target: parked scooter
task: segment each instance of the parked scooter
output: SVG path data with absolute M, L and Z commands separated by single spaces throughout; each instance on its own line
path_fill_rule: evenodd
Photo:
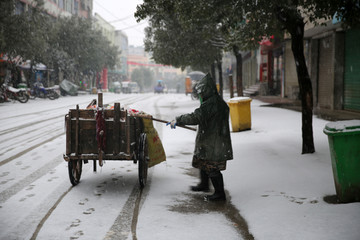
M 1 87 L 0 102 L 4 102 L 9 101 L 9 99 L 17 100 L 22 103 L 26 103 L 28 101 L 29 97 L 25 89 L 20 89 L 9 86 L 5 84 L 4 83 Z
M 41 82 L 37 82 L 33 85 L 35 86 L 30 90 L 30 97 L 31 99 L 35 99 L 36 97 L 43 98 L 48 98 L 51 100 L 53 100 L 59 98 L 59 94 L 56 92 L 54 88 L 45 88 Z

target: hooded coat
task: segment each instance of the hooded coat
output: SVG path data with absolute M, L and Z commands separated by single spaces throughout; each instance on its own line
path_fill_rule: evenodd
M 208 74 L 196 84 L 195 89 L 196 91 L 202 99 L 201 105 L 192 113 L 186 114 L 176 117 L 176 121 L 177 125 L 199 125 L 196 138 L 194 154 L 194 157 L 214 162 L 221 162 L 233 159 L 233 154 L 230 135 L 229 124 L 229 108 L 225 101 L 221 98 L 217 92 L 216 86 L 211 76 Z

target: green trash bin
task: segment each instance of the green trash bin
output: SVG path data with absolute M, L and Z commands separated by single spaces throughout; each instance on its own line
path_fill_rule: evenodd
M 360 120 L 350 120 L 346 121 L 332 122 L 325 125 L 324 132 L 328 137 L 330 151 L 336 192 L 339 201 L 344 203 L 349 202 L 360 201 Z

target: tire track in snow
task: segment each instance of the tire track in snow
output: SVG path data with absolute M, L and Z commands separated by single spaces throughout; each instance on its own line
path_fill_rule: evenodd
M 148 195 L 151 184 L 151 180 L 152 174 L 153 169 L 152 168 L 149 175 L 148 173 L 147 187 L 143 189 L 136 188 L 140 191 L 136 199 L 134 204 L 135 204 L 133 213 L 132 217 L 131 228 L 132 238 L 133 240 L 137 240 L 136 229 L 137 229 L 137 225 L 140 209 L 142 204 L 145 200 L 147 195 Z M 155 111 L 155 115 L 161 117 L 160 110 L 159 112 L 158 101 L 162 98 L 158 97 L 155 101 L 154 105 Z M 159 129 L 159 136 L 162 136 L 162 125 Z M 157 126 L 161 125 L 159 124 L 161 123 L 157 122 Z
M 49 139 L 47 139 L 26 149 L 4 160 L 0 162 L 0 167 L 5 164 L 9 163 L 10 161 L 14 160 L 27 153 L 42 145 L 54 140 L 64 135 L 65 134 L 63 131 L 62 133 L 55 136 Z
M 12 140 L 16 138 L 20 138 L 26 136 L 28 134 L 30 134 L 35 131 L 40 131 L 44 129 L 45 127 L 47 127 L 45 128 L 50 127 L 54 125 L 54 122 L 52 122 L 46 125 L 43 125 L 36 128 L 32 128 L 31 131 L 32 129 L 31 133 L 30 131 L 23 133 L 25 132 L 20 133 L 17 135 L 11 137 Z M 0 144 L 7 143 L 9 140 L 5 138 L 4 139 L 0 141 Z
M 133 189 L 131 193 L 122 210 L 114 222 L 112 226 L 106 235 L 104 239 L 109 240 L 127 240 L 130 232 L 133 240 L 137 240 L 136 231 L 139 213 L 140 209 L 148 194 L 150 189 L 151 183 L 151 179 L 153 170 L 149 168 L 147 183 L 144 189 L 140 189 L 137 183 Z M 159 109 L 157 103 L 161 98 L 157 98 L 154 105 L 155 109 L 155 115 L 161 117 Z
M 30 115 L 37 115 L 43 113 L 49 113 L 49 112 L 65 108 L 65 109 L 69 107 L 73 106 L 73 104 L 69 105 L 68 105 L 55 108 L 47 109 L 36 112 L 32 112 L 24 114 L 16 115 L 8 117 L 2 118 L 0 118 L 0 120 L 11 119 L 17 118 L 18 117 L 22 117 Z M 82 103 L 78 103 L 81 104 L 85 104 L 89 102 L 80 102 Z
M 57 115 L 57 116 L 41 120 L 39 120 L 32 122 L 28 123 L 18 126 L 7 129 L 0 132 L 0 136 L 3 135 L 13 132 L 18 131 L 27 127 L 29 127 L 40 124 L 41 123 L 56 119 L 60 118 L 61 117 L 66 116 L 63 114 L 59 115 Z
M 67 181 L 63 181 L 60 185 L 57 186 L 47 198 L 37 204 L 35 208 L 28 212 L 25 218 L 20 219 L 15 225 L 11 225 L 6 231 L 0 233 L 0 239 L 35 239 L 37 235 L 40 231 L 43 225 L 51 214 L 61 202 L 66 195 L 72 190 L 73 186 L 69 187 L 69 183 Z M 23 233 L 20 238 L 19 233 Z
M 2 145 L 2 150 L 0 150 L 0 156 L 2 156 L 14 149 L 18 148 L 22 148 L 27 145 L 34 144 L 32 143 L 37 142 L 40 140 L 48 138 L 50 134 L 53 135 L 57 133 L 64 133 L 64 129 L 65 128 L 62 127 L 58 128 L 49 129 L 45 132 L 46 131 L 39 131 L 39 134 L 32 133 L 32 135 L 28 136 L 27 136 L 26 140 L 25 138 L 19 140 L 15 137 L 14 137 L 10 140 L 6 141 L 6 143 Z M 29 134 L 32 132 L 27 132 L 29 133 L 23 134 L 25 135 Z M 54 127 L 54 124 L 52 124 L 52 127 Z
M 55 203 L 49 210 L 41 220 L 33 234 L 31 238 L 29 239 L 34 240 L 35 240 L 42 227 L 46 221 L 50 216 L 52 213 L 60 203 L 63 199 L 73 188 L 73 186 L 71 186 L 67 191 L 63 193 Z
M 0 193 L 0 204 L 2 204 L 5 202 L 24 188 L 29 185 L 33 182 L 39 179 L 48 173 L 51 169 L 55 168 L 64 162 L 62 160 L 60 163 L 59 158 L 63 159 L 62 158 L 62 154 L 49 162 L 39 169 L 35 171 L 29 175 L 25 178 L 13 185 L 9 187 L 5 190 Z
M 141 189 L 138 184 L 135 185 L 129 197 L 121 211 L 108 232 L 104 238 L 104 240 L 127 240 L 131 233 L 133 240 L 137 240 L 136 234 L 136 230 L 139 212 L 141 207 L 145 200 L 150 190 L 152 172 L 149 168 L 148 179 L 145 188 Z

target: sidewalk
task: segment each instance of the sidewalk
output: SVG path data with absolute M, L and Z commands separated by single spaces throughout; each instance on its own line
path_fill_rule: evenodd
M 296 105 L 285 99 L 267 98 L 268 103 L 254 99 L 251 104 L 251 117 L 252 125 L 251 130 L 231 133 L 234 155 L 234 160 L 228 162 L 228 168 L 224 173 L 225 187 L 229 192 L 232 202 L 239 210 L 248 223 L 249 230 L 256 240 L 301 240 L 305 239 L 314 240 L 335 240 L 339 239 L 354 240 L 360 239 L 359 221 L 360 217 L 360 203 L 338 204 L 331 200 L 336 194 L 327 135 L 322 132 L 328 121 L 317 117 L 313 117 L 313 133 L 316 152 L 312 154 L 301 154 L 302 141 L 301 122 L 301 113 L 297 111 L 289 111 L 288 108 L 296 110 Z M 263 107 L 269 104 L 270 100 L 278 106 L 286 106 L 286 108 L 276 107 Z
M 227 195 L 227 202 L 223 203 L 203 202 L 203 193 L 190 192 L 189 187 L 198 183 L 197 169 L 192 168 L 191 164 L 196 133 L 182 128 L 171 129 L 163 124 L 156 126 L 163 143 L 167 157 L 166 161 L 151 169 L 151 186 L 138 218 L 137 231 L 137 238 L 143 240 L 164 239 L 181 239 L 196 240 L 200 239 L 229 240 L 249 239 L 264 240 L 336 240 L 340 239 L 360 240 L 360 203 L 337 204 L 327 203 L 326 198 L 336 195 L 327 135 L 322 132 L 328 121 L 315 117 L 313 121 L 313 129 L 316 152 L 312 154 L 301 154 L 302 141 L 301 120 L 301 112 L 274 107 L 263 107 L 268 104 L 255 99 L 251 103 L 251 130 L 231 133 L 234 159 L 227 162 L 227 169 L 223 171 L 224 185 Z M 180 114 L 191 112 L 199 106 L 199 102 L 182 95 L 165 95 L 154 106 L 164 119 L 171 119 Z M 246 224 L 245 228 L 239 226 L 242 218 Z M 238 231 L 239 227 L 247 231 Z M 286 101 L 280 99 L 280 104 Z M 251 234 L 253 238 L 247 236 Z
M 350 111 L 344 110 L 340 110 L 322 109 L 314 108 L 313 112 L 315 116 L 322 119 L 330 121 L 338 121 L 347 120 L 360 119 L 360 112 Z M 278 96 L 256 96 L 252 98 L 254 98 L 265 103 L 267 103 L 262 106 L 283 108 L 296 111 L 301 112 L 301 101 L 299 100 L 295 100 L 284 98 L 282 98 Z

